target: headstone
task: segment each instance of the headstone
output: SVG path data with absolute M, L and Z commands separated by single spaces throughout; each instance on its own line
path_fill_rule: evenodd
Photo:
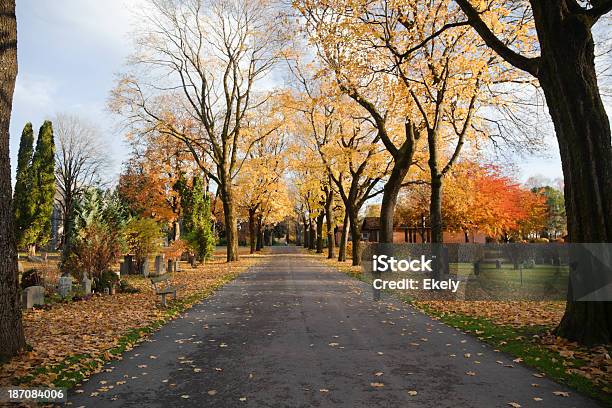
M 141 273 L 144 277 L 148 277 L 149 275 L 149 260 L 147 256 L 141 266 Z
M 170 273 L 175 272 L 175 261 L 173 259 L 169 259 L 167 265 L 167 272 Z
M 18 273 L 22 274 L 24 271 L 24 267 L 22 263 L 20 262 L 18 262 Z
M 127 274 L 134 274 L 135 272 L 134 268 L 134 264 L 132 255 L 125 255 L 124 258 L 124 262 L 126 265 L 125 269 L 126 267 Z
M 68 276 L 62 276 L 59 280 L 58 288 L 58 292 L 61 297 L 64 298 L 70 295 L 72 291 L 72 277 Z
M 84 293 L 84 295 L 88 295 L 91 294 L 91 280 L 86 276 L 85 275 L 81 283 L 81 287 Z
M 35 306 L 40 305 L 44 305 L 44 291 L 45 291 L 43 286 L 31 286 L 24 289 L 22 296 L 22 301 L 23 307 L 29 309 Z
M 105 295 L 109 295 L 110 293 L 110 289 L 107 287 L 106 286 L 103 290 L 103 292 Z
M 121 276 L 129 274 L 128 273 L 128 266 L 124 261 L 120 261 L 120 269 L 119 271 Z
M 165 273 L 165 263 L 164 256 L 163 254 L 161 255 L 157 255 L 155 259 L 155 271 L 156 275 L 161 275 Z
M 180 262 L 179 260 L 175 260 L 174 269 L 175 272 L 180 272 Z
M 193 269 L 194 268 L 197 266 L 197 260 L 195 256 L 191 256 L 190 259 L 190 263 Z
M 29 262 L 34 263 L 44 263 L 44 259 L 42 257 L 38 256 L 28 256 L 27 259 Z

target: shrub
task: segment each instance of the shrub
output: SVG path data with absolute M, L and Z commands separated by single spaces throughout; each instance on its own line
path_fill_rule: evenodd
M 65 261 L 65 268 L 71 271 L 71 272 L 76 279 L 81 279 L 84 274 L 94 279 L 98 278 L 116 262 L 122 253 L 122 244 L 121 239 L 114 230 L 108 226 L 96 221 L 95 221 L 80 230 L 72 248 L 72 252 Z
M 106 288 L 110 289 L 116 285 L 119 281 L 119 278 L 116 273 L 107 270 L 101 273 L 99 277 L 94 279 L 94 284 L 97 291 L 102 292 Z
M 127 225 L 125 234 L 127 246 L 130 253 L 135 256 L 136 270 L 140 271 L 148 256 L 152 253 L 159 247 L 162 234 L 160 227 L 155 220 L 148 218 L 141 218 L 137 217 L 130 220 Z

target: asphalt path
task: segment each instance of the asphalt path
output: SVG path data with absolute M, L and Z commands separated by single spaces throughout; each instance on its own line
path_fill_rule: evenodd
M 140 345 L 125 354 L 122 360 L 114 362 L 70 393 L 68 405 L 76 407 L 406 407 L 509 407 L 511 402 L 526 407 L 597 407 L 596 403 L 546 378 L 536 377 L 537 373 L 468 335 L 434 320 L 396 300 L 384 297 L 381 302 L 373 302 L 371 287 L 325 266 L 318 258 L 293 247 L 275 248 L 261 262 L 161 329 Z M 554 392 L 568 392 L 569 397 L 557 396 Z

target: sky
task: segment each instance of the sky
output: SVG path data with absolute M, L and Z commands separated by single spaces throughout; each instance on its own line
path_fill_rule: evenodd
M 11 124 L 11 163 L 14 174 L 21 131 L 26 122 L 31 121 L 37 130 L 45 119 L 50 119 L 58 113 L 73 114 L 84 118 L 99 129 L 103 142 L 107 146 L 112 164 L 107 177 L 115 180 L 129 151 L 124 141 L 118 118 L 106 110 L 106 103 L 116 74 L 125 70 L 125 62 L 133 47 L 130 37 L 135 18 L 133 13 L 143 0 L 17 0 L 19 72 L 15 91 Z M 551 179 L 562 177 L 558 148 L 555 139 L 549 136 L 546 157 L 536 157 L 517 160 L 519 172 L 516 176 L 521 182 L 538 175 Z

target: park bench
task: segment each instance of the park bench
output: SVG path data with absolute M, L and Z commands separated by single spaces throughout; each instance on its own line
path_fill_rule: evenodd
M 155 291 L 156 295 L 162 296 L 161 297 L 162 306 L 167 307 L 166 296 L 172 294 L 175 301 L 177 297 L 176 292 L 182 286 L 171 285 L 169 274 L 165 274 L 157 276 L 151 277 L 150 280 Z

